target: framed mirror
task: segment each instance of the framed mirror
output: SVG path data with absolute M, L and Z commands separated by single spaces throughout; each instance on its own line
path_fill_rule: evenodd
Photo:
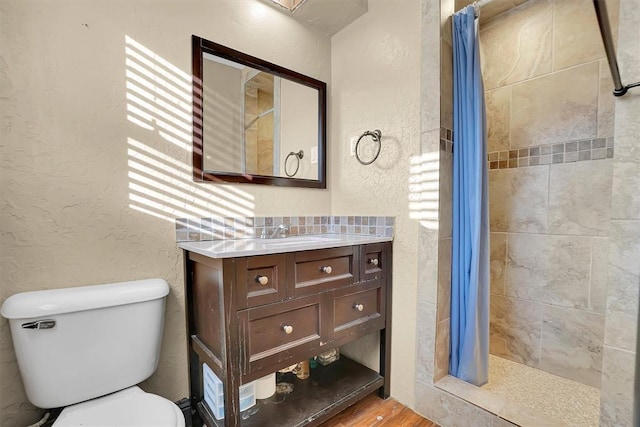
M 274 64 L 193 35 L 192 40 L 193 100 L 193 179 L 197 181 L 247 183 L 297 187 L 326 188 L 326 83 Z

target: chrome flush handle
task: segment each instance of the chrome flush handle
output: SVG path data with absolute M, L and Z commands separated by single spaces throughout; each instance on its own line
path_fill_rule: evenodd
M 21 325 L 23 329 L 51 329 L 55 327 L 56 323 L 56 321 L 51 319 L 44 319 L 46 320 L 41 320 L 30 322 L 26 322 Z

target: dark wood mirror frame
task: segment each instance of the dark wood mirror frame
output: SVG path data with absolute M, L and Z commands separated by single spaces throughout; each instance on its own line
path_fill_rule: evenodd
M 319 188 L 326 189 L 326 83 L 274 64 L 196 36 L 192 35 L 193 138 L 193 179 L 198 182 L 235 183 L 251 183 L 277 186 Z M 318 180 L 224 172 L 218 171 L 204 170 L 203 139 L 203 53 L 208 53 L 240 64 L 254 68 L 317 90 L 318 95 Z

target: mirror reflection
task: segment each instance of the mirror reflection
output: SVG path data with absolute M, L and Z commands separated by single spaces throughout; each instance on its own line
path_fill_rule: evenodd
M 324 188 L 324 166 L 325 87 L 323 83 L 194 36 L 194 55 L 200 55 L 201 78 L 200 103 L 196 103 L 197 92 L 194 86 L 194 119 L 198 116 L 197 105 L 202 107 L 202 121 L 194 120 L 194 176 L 197 180 L 197 160 L 201 158 L 203 181 L 211 174 L 217 180 L 236 182 L 253 182 L 277 185 L 316 187 Z M 198 81 L 196 62 L 194 57 L 194 82 Z M 196 52 L 196 41 L 200 43 L 201 52 Z M 202 145 L 200 158 L 197 154 L 198 144 Z M 243 56 L 234 58 L 229 52 Z M 211 44 L 216 50 L 206 49 Z M 196 129 L 200 122 L 202 129 Z

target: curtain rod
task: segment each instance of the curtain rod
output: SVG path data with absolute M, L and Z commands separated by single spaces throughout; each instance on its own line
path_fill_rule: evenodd
M 613 95 L 617 97 L 625 95 L 630 88 L 640 86 L 640 82 L 635 83 L 624 86 L 622 83 L 618 66 L 612 34 L 609 20 L 606 5 L 604 0 L 593 0 L 595 10 L 608 61 L 614 85 Z
M 475 15 L 476 18 L 479 18 L 480 14 L 480 11 L 481 7 L 493 0 L 478 0 L 474 2 L 469 4 L 463 8 L 455 12 L 454 14 L 461 12 L 464 9 L 470 5 L 474 7 Z

